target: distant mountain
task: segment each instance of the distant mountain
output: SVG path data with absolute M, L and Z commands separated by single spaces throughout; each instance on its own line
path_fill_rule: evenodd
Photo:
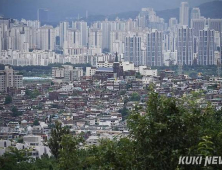
M 199 7 L 201 12 L 201 15 L 205 17 L 206 18 L 222 18 L 222 1 L 211 1 L 213 2 L 208 2 L 200 5 L 196 7 Z M 175 18 L 179 19 L 179 8 L 175 9 L 172 9 L 160 11 L 157 11 L 157 15 L 165 19 L 165 22 L 168 22 L 171 17 L 177 17 Z
M 214 2 L 205 3 L 199 6 L 199 7 L 201 11 L 201 15 L 207 18 L 222 18 L 222 1 L 212 1 Z
M 165 19 L 165 22 L 168 22 L 171 17 L 175 17 L 179 19 L 179 8 L 173 8 L 180 5 L 180 2 L 185 0 L 157 0 L 153 1 L 143 0 L 80 0 L 17 0 L 0 0 L 0 15 L 4 15 L 6 17 L 18 19 L 24 18 L 34 20 L 37 18 L 37 8 L 45 8 L 49 9 L 49 20 L 48 24 L 57 25 L 58 22 L 65 20 L 73 20 L 77 19 L 78 13 L 81 16 L 85 16 L 86 9 L 90 14 L 88 18 L 80 18 L 90 23 L 97 21 L 101 21 L 107 18 L 110 20 L 115 20 L 117 17 L 121 19 L 126 19 L 130 18 L 134 19 L 139 13 L 139 10 L 143 7 L 152 7 L 157 11 L 157 15 Z M 222 1 L 202 0 L 190 0 L 190 6 L 195 6 L 199 7 L 201 11 L 201 15 L 207 18 L 222 18 Z M 207 2 L 198 6 L 201 2 Z M 161 8 L 166 10 L 157 10 Z M 174 9 L 166 9 L 171 7 Z M 123 12 L 117 12 L 121 10 Z
M 200 5 L 196 7 L 199 7 L 201 12 L 201 15 L 207 18 L 222 18 L 222 1 L 211 1 L 213 2 L 208 2 Z M 90 23 L 96 21 L 101 21 L 107 18 L 110 20 L 115 20 L 117 17 L 121 19 L 128 19 L 130 18 L 135 19 L 137 15 L 138 17 L 139 11 L 128 11 L 130 12 L 126 12 L 115 14 L 104 16 L 106 15 L 95 15 L 89 16 L 89 18 L 88 19 L 82 18 L 85 20 Z M 165 22 L 168 22 L 170 18 L 174 17 L 178 19 L 179 19 L 179 8 L 174 8 L 176 9 L 170 9 L 159 11 L 156 12 L 158 17 L 164 18 Z M 190 12 L 191 10 L 193 8 L 190 8 Z
M 87 10 L 90 15 L 105 15 L 103 16 L 121 13 L 122 17 L 127 17 L 127 11 L 138 11 L 144 7 L 149 7 L 153 8 L 158 11 L 173 8 L 178 8 L 182 0 L 0 0 L 0 14 L 10 18 L 21 19 L 21 18 L 34 20 L 37 19 L 37 9 L 42 8 L 47 8 L 49 11 L 48 15 L 49 21 L 53 22 L 57 22 L 62 21 L 68 18 L 77 18 L 77 16 L 85 16 Z M 211 0 L 187 0 L 191 6 L 195 6 L 205 2 L 213 1 Z

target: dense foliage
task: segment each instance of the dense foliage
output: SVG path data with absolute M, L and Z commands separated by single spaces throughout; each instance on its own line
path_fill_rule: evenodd
M 8 104 L 12 103 L 12 97 L 9 95 L 8 94 L 5 98 L 5 100 L 4 104 Z
M 205 108 L 200 109 L 195 101 L 200 94 L 193 94 L 183 99 L 179 99 L 163 97 L 154 92 L 150 92 L 145 115 L 140 114 L 142 108 L 136 107 L 134 111 L 130 113 L 127 119 L 127 123 L 130 133 L 128 137 L 117 138 L 113 140 L 102 140 L 99 146 L 86 146 L 82 137 L 78 136 L 73 137 L 67 129 L 63 127 L 58 122 L 52 132 L 52 137 L 49 141 L 48 144 L 52 151 L 54 157 L 50 158 L 45 157 L 36 161 L 23 161 L 23 156 L 9 153 L 0 158 L 1 164 L 0 169 L 7 169 L 10 165 L 10 169 L 17 169 L 23 165 L 25 170 L 28 165 L 32 169 L 94 169 L 117 169 L 122 170 L 129 169 L 133 169 L 137 170 L 146 169 L 158 170 L 163 169 L 169 170 L 178 169 L 203 169 L 203 165 L 197 165 L 193 166 L 185 165 L 178 165 L 180 156 L 196 156 L 200 155 L 205 156 L 222 155 L 222 111 L 217 111 L 209 105 Z M 218 164 L 211 167 L 206 167 L 206 169 L 221 169 Z M 19 167 L 16 163 L 19 157 Z

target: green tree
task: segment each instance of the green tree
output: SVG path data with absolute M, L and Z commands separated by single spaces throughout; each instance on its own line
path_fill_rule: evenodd
M 17 117 L 23 114 L 21 113 L 23 112 L 18 111 L 17 107 L 13 106 L 12 111 L 11 109 L 12 113 L 11 116 L 13 117 Z
M 8 152 L 7 152 L 2 156 L 0 156 L 0 169 L 3 170 L 49 170 L 58 169 L 58 164 L 54 158 L 50 158 L 46 155 L 43 155 L 40 160 L 40 158 L 38 158 L 35 160 L 29 157 L 28 150 L 19 150 L 15 148 L 11 147 Z
M 119 114 L 120 112 L 123 118 L 124 121 L 128 116 L 130 112 L 126 107 L 123 107 L 123 108 L 119 110 Z
M 0 157 L 0 169 L 3 170 L 8 170 L 12 169 L 25 170 L 27 169 L 28 170 L 28 166 L 27 165 L 29 164 L 28 161 L 31 162 L 32 162 L 32 159 L 28 157 L 27 150 L 18 150 L 17 148 L 13 147 L 9 147 L 9 151 L 4 154 L 4 155 Z
M 136 78 L 141 79 L 144 77 L 138 72 L 136 74 Z
M 25 93 L 29 98 L 35 98 L 41 94 L 39 91 L 35 89 L 34 91 L 33 91 L 27 89 Z
M 131 139 L 126 138 L 122 138 L 119 140 L 116 139 L 112 140 L 104 139 L 100 141 L 100 145 L 98 146 L 93 145 L 87 149 L 87 153 L 85 153 L 86 156 L 83 163 L 85 169 L 134 169 L 136 165 L 134 161 L 134 150 Z
M 58 164 L 55 158 L 51 158 L 47 156 L 49 155 L 44 155 L 40 158 L 37 158 L 35 162 L 33 164 L 33 168 L 31 169 L 36 170 L 51 170 L 58 169 Z
M 217 119 L 215 116 L 215 110 L 210 106 L 204 109 L 201 109 L 191 102 L 187 101 L 179 101 L 173 98 L 160 97 L 157 93 L 152 92 L 149 95 L 149 100 L 146 107 L 147 112 L 145 116 L 141 116 L 139 110 L 132 113 L 128 120 L 128 124 L 130 135 L 134 142 L 135 152 L 135 159 L 138 169 L 176 169 L 178 166 L 178 160 L 181 155 L 191 156 L 201 154 L 198 150 L 198 146 L 203 136 L 211 136 L 216 149 L 215 155 L 220 155 L 221 153 L 221 136 L 221 127 L 222 123 L 216 123 Z M 199 169 L 196 166 L 190 167 L 180 166 L 180 168 Z
M 61 146 L 62 136 L 66 134 L 69 134 L 69 129 L 65 128 L 67 127 L 62 127 L 62 124 L 61 123 L 57 121 L 55 124 L 55 129 L 54 127 L 51 131 L 51 137 L 48 142 L 48 145 L 51 150 L 52 153 L 57 160 L 59 157 L 59 149 L 63 148 Z
M 40 125 L 38 120 L 36 119 L 33 123 L 34 126 L 36 126 Z
M 61 142 L 61 146 L 59 150 L 59 165 L 60 169 L 72 170 L 78 169 L 82 169 L 84 165 L 82 164 L 81 157 L 80 152 L 81 154 L 81 149 L 79 149 L 81 141 L 82 143 L 83 141 L 84 140 L 80 137 L 73 137 L 72 135 L 66 134 L 67 135 L 63 135 Z
M 140 99 L 140 95 L 138 93 L 134 92 L 134 94 L 133 92 L 130 98 L 130 101 L 139 101 Z
M 12 103 L 12 97 L 9 95 L 8 94 L 5 98 L 5 100 L 4 104 L 8 104 Z

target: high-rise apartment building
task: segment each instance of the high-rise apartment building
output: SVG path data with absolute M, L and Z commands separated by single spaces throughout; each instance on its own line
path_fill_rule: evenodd
M 75 29 L 68 29 L 67 34 L 67 42 L 68 48 L 76 48 L 81 46 L 81 32 L 79 30 Z
M 2 36 L 2 50 L 7 50 L 8 48 L 7 44 L 8 46 L 7 39 L 8 33 L 7 33 L 10 28 L 11 19 L 5 18 L 0 17 L 0 25 L 1 31 L 0 33 L 2 34 L 1 38 Z
M 102 39 L 103 41 L 102 36 L 102 31 L 98 29 L 90 29 L 89 32 L 89 47 L 98 48 L 102 48 Z
M 45 50 L 53 51 L 55 48 L 55 32 L 53 27 L 51 26 L 45 26 L 47 25 L 44 26 L 39 29 L 38 36 L 38 41 L 37 45 L 40 49 Z
M 198 37 L 199 35 L 199 31 L 204 29 L 206 24 L 206 19 L 204 18 L 200 18 L 202 19 L 192 19 L 191 22 L 191 28 L 193 28 L 193 35 Z
M 139 36 L 132 35 L 134 36 L 126 36 L 125 41 L 125 46 L 124 61 L 128 61 L 133 63 L 137 66 L 142 65 L 143 61 L 143 57 L 141 47 L 142 49 L 141 44 L 141 37 Z
M 119 53 L 123 53 L 124 49 L 122 48 L 124 45 L 125 38 L 126 36 L 126 32 L 124 31 L 112 31 L 110 34 L 110 52 L 113 53 L 117 52 Z
M 110 48 L 110 39 L 111 25 L 112 23 L 110 21 L 106 20 L 101 23 L 102 37 L 102 49 L 105 49 L 106 51 L 108 50 L 109 52 Z
M 147 49 L 146 56 L 146 65 L 149 66 L 162 66 L 163 62 L 163 46 L 162 48 L 163 42 L 163 33 L 157 30 L 152 30 L 152 32 L 148 33 L 147 38 L 147 44 L 146 51 Z
M 191 12 L 191 19 L 200 19 L 201 15 L 200 10 L 199 8 L 193 8 Z
M 179 22 L 180 20 L 180 25 L 189 25 L 189 6 L 188 2 L 182 2 L 180 8 L 180 19 Z
M 66 42 L 67 40 L 67 31 L 69 27 L 69 22 L 68 22 L 64 21 L 66 22 L 61 22 L 60 25 L 59 29 L 60 27 L 60 47 L 62 47 L 63 48 L 65 40 Z
M 208 29 L 210 28 L 205 28 L 204 30 L 200 30 L 199 35 L 198 53 L 198 64 L 201 65 L 214 65 L 214 58 L 215 46 L 214 39 L 215 31 L 213 30 Z
M 169 21 L 169 25 L 170 29 L 172 29 L 177 26 L 178 22 L 179 21 L 175 18 L 170 18 Z
M 88 44 L 88 29 L 87 22 L 81 21 L 76 21 L 78 22 L 73 22 L 72 24 L 72 28 L 74 29 L 78 29 L 80 32 L 81 41 L 80 44 L 82 46 L 87 46 Z
M 210 30 L 214 30 L 220 32 L 221 34 L 222 28 L 222 19 L 208 19 L 208 26 Z
M 178 29 L 177 46 L 177 60 L 178 64 L 187 65 L 192 65 L 193 63 L 193 29 L 188 27 L 189 26 L 182 26 Z

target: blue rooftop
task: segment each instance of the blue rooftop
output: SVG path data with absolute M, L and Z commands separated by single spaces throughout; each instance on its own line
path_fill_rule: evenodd
M 106 68 L 102 67 L 100 68 L 99 68 L 95 71 L 104 72 L 113 72 L 113 68 Z

